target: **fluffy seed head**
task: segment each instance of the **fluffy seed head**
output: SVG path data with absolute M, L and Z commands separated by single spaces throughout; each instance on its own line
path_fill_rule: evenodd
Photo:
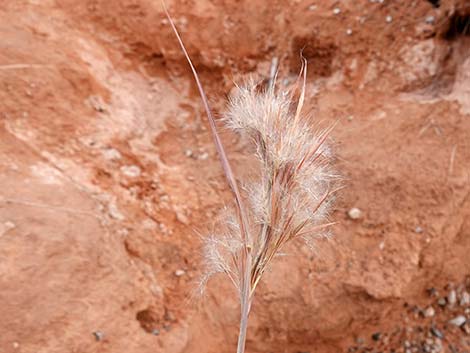
M 246 212 L 249 218 L 248 243 L 246 247 L 241 243 L 234 244 L 240 241 L 240 226 L 233 227 L 216 241 L 209 237 L 206 244 L 206 259 L 212 269 L 211 273 L 225 272 L 238 288 L 242 277 L 241 270 L 250 271 L 250 284 L 253 291 L 269 263 L 289 240 L 304 238 L 310 243 L 315 237 L 320 236 L 328 225 L 328 214 L 333 198 L 335 182 L 338 178 L 331 168 L 332 153 L 326 142 L 331 129 L 317 130 L 312 127 L 312 123 L 308 116 L 302 113 L 305 85 L 301 88 L 299 98 L 294 100 L 294 91 L 280 92 L 273 89 L 260 90 L 252 84 L 240 88 L 230 99 L 228 110 L 224 118 L 226 125 L 231 129 L 251 139 L 256 147 L 256 155 L 260 163 L 259 180 L 247 187 L 246 195 L 249 200 Z M 245 269 L 241 261 L 245 261 L 241 253 L 244 249 L 248 249 L 250 269 Z M 237 223 L 237 217 L 232 217 L 230 223 Z

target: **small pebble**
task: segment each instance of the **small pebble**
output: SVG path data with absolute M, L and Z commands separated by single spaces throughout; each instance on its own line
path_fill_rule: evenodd
M 438 305 L 442 307 L 446 306 L 447 301 L 446 300 L 445 298 L 439 298 L 438 303 Z
M 186 149 L 184 153 L 186 157 L 192 157 L 193 155 L 193 151 L 189 149 Z
M 123 174 L 129 177 L 136 177 L 140 176 L 141 172 L 141 170 L 138 166 L 132 165 L 128 166 L 122 166 L 120 169 Z
M 2 224 L 0 222 L 0 236 L 2 236 L 8 232 L 10 230 L 15 228 L 16 226 L 13 222 L 9 221 L 6 221 L 6 222 Z
M 470 305 L 470 295 L 467 291 L 463 291 L 465 292 L 462 292 L 460 300 L 460 306 L 465 306 Z
M 362 214 L 361 210 L 357 208 L 352 208 L 348 211 L 348 215 L 350 219 L 356 220 L 360 218 L 361 218 Z
M 393 19 L 391 15 L 387 15 L 385 20 L 386 20 L 387 23 L 390 23 L 394 20 Z
M 190 223 L 188 218 L 183 212 L 179 211 L 176 212 L 176 217 L 177 221 L 181 223 L 181 224 L 188 225 Z
M 423 232 L 423 228 L 419 226 L 417 226 L 416 228 L 415 226 L 414 232 L 418 234 L 424 233 Z
M 427 16 L 425 20 L 426 23 L 429 24 L 434 24 L 435 20 L 435 17 L 431 15 L 429 16 Z
M 461 327 L 464 332 L 468 335 L 470 335 L 470 322 L 468 322 Z
M 107 149 L 102 152 L 105 159 L 110 160 L 117 160 L 121 159 L 121 153 L 117 150 L 113 148 L 108 148 L 110 149 Z
M 459 315 L 448 322 L 449 324 L 460 327 L 466 323 L 466 319 L 465 316 L 461 315 Z
M 19 343 L 17 342 L 13 342 L 13 348 L 17 349 L 18 347 L 19 349 Z
M 431 329 L 430 330 L 433 335 L 438 338 L 442 339 L 444 338 L 444 334 L 438 329 L 435 327 L 431 327 Z
M 432 306 L 428 306 L 430 307 L 426 308 L 423 314 L 424 314 L 424 317 L 433 317 L 435 315 L 435 311 L 433 307 Z
M 209 156 L 210 155 L 206 152 L 202 153 L 199 157 L 200 160 L 207 160 Z
M 313 4 L 311 5 L 307 8 L 311 11 L 313 11 L 317 9 L 317 5 Z
M 158 336 L 160 334 L 160 330 L 156 329 L 153 329 L 151 333 L 152 333 L 152 335 Z
M 103 340 L 104 336 L 104 333 L 100 331 L 95 331 L 94 333 L 93 331 L 94 338 L 95 336 L 96 341 L 100 341 Z
M 183 276 L 186 272 L 184 270 L 180 269 L 179 269 L 175 271 L 175 276 L 179 277 Z
M 348 36 L 352 35 L 352 29 L 348 28 L 346 31 L 346 33 Z
M 333 14 L 337 15 L 341 13 L 341 9 L 337 7 L 338 8 L 334 8 L 333 10 Z
M 380 250 L 384 250 L 385 246 L 385 242 L 383 241 L 379 243 L 379 248 Z
M 124 220 L 125 217 L 123 215 L 120 211 L 115 203 L 110 203 L 108 209 L 109 214 L 113 219 L 120 220 Z
M 455 290 L 451 290 L 448 295 L 447 297 L 447 301 L 450 306 L 452 306 L 456 304 L 457 300 L 456 292 Z

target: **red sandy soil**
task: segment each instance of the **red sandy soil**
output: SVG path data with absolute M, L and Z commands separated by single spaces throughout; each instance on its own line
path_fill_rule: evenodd
M 230 197 L 194 83 L 158 0 L 2 0 L 0 7 L 0 326 L 0 352 L 216 353 L 235 352 L 238 318 L 237 296 L 224 278 L 211 281 L 203 299 L 193 296 L 201 272 L 200 235 L 211 229 L 215 217 Z M 266 79 L 274 56 L 280 59 L 280 82 L 291 82 L 298 73 L 300 49 L 309 61 L 308 104 L 315 117 L 324 124 L 338 123 L 333 133 L 338 169 L 347 181 L 332 218 L 340 223 L 333 228 L 334 240 L 319 243 L 315 253 L 298 243 L 274 263 L 257 293 L 249 326 L 247 353 L 352 352 L 426 352 L 422 341 L 438 339 L 442 352 L 470 352 L 470 333 L 446 323 L 459 314 L 470 316 L 459 303 L 462 293 L 470 290 L 470 32 L 466 26 L 470 12 L 468 1 L 441 0 L 439 9 L 426 0 L 343 1 L 179 0 L 167 2 L 216 110 L 222 114 L 228 92 L 250 75 Z M 246 172 L 248 146 L 239 137 L 223 132 L 229 155 L 240 175 Z M 455 288 L 458 303 L 435 304 Z M 354 206 L 363 212 L 358 220 L 349 219 L 346 212 Z M 422 311 L 432 304 L 435 314 L 425 317 Z

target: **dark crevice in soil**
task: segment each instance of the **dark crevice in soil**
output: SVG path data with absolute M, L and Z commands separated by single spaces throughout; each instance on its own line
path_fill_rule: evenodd
M 292 50 L 291 71 L 298 73 L 301 65 L 300 54 L 309 62 L 309 73 L 320 77 L 329 77 L 333 72 L 334 70 L 332 62 L 336 55 L 337 47 L 333 44 L 329 42 L 324 42 L 313 36 L 308 37 L 295 37 L 293 40 L 291 50 Z
M 440 0 L 428 0 L 428 2 L 432 4 L 435 8 L 439 8 L 440 6 Z
M 461 36 L 470 36 L 470 13 L 462 14 L 457 12 L 449 18 L 447 28 L 442 37 L 447 40 L 453 40 Z

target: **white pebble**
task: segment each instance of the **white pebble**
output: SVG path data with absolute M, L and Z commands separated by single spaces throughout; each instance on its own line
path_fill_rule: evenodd
M 456 304 L 457 300 L 457 298 L 455 290 L 451 290 L 448 295 L 447 297 L 447 301 L 450 306 Z
M 199 157 L 200 160 L 207 160 L 209 156 L 210 155 L 206 152 L 202 153 Z
M 435 21 L 435 17 L 431 15 L 429 16 L 427 16 L 425 20 L 426 23 L 429 24 L 433 24 Z
M 391 15 L 387 15 L 386 17 L 386 21 L 387 23 L 391 23 L 393 21 L 393 17 Z
M 439 298 L 438 303 L 439 306 L 443 307 L 445 306 L 447 302 L 445 298 Z
M 341 9 L 337 7 L 338 8 L 334 8 L 333 10 L 333 14 L 337 15 L 341 13 Z
M 2 236 L 10 230 L 16 227 L 16 226 L 13 222 L 9 221 L 6 221 L 6 222 L 2 224 L 0 222 L 0 236 Z
M 189 220 L 187 216 L 182 212 L 181 211 L 177 211 L 176 214 L 176 219 L 181 223 L 185 225 L 187 225 L 189 224 Z
M 124 217 L 120 211 L 115 203 L 110 203 L 108 209 L 109 215 L 114 219 L 119 220 L 123 220 L 124 218 Z
M 360 209 L 356 208 L 352 208 L 348 211 L 348 215 L 350 219 L 356 220 L 362 217 L 362 211 Z
M 141 172 L 141 170 L 138 166 L 132 165 L 130 166 L 122 166 L 120 169 L 123 174 L 129 177 L 136 177 L 140 176 Z
M 352 29 L 348 28 L 346 31 L 346 33 L 348 36 L 352 35 Z
M 183 276 L 186 272 L 184 270 L 180 269 L 176 270 L 174 274 L 175 274 L 175 276 L 179 277 Z
M 470 305 L 470 294 L 468 292 L 464 291 L 461 295 L 460 302 L 460 306 L 465 306 Z
M 459 327 L 465 324 L 466 320 L 465 316 L 461 315 L 460 315 L 449 321 L 449 324 L 454 325 Z
M 111 148 L 104 150 L 102 153 L 105 159 L 110 160 L 117 160 L 121 159 L 121 153 L 117 150 L 113 148 Z
M 424 314 L 425 317 L 433 317 L 435 315 L 435 311 L 433 307 L 431 306 L 429 306 L 429 307 L 425 309 Z

